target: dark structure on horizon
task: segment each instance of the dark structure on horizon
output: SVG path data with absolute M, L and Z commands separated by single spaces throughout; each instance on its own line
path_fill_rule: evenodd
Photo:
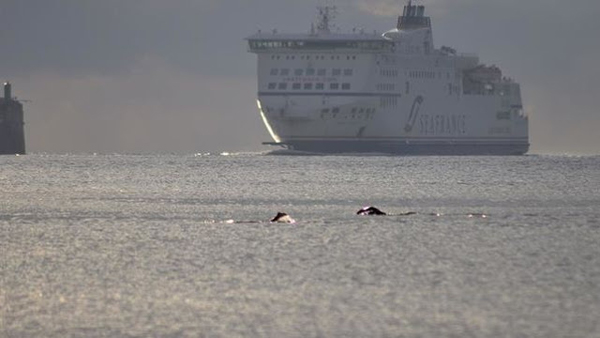
M 4 85 L 4 97 L 0 99 L 0 155 L 11 154 L 25 154 L 24 120 L 23 105 L 17 100 L 12 97 L 11 88 L 11 84 L 7 81 Z

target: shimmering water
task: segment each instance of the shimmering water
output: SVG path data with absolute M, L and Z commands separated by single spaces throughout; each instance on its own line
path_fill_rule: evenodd
M 37 155 L 0 157 L 0 337 L 600 337 L 600 157 L 538 156 L 508 157 L 426 157 L 266 156 L 262 154 L 204 155 L 163 155 L 141 156 L 109 155 Z M 358 216 L 354 213 L 364 205 L 374 205 L 396 216 Z M 268 223 L 278 211 L 285 211 L 298 221 L 293 225 Z M 417 215 L 399 216 L 411 210 Z

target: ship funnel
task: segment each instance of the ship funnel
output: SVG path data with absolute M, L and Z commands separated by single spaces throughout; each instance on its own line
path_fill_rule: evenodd
M 402 16 L 398 17 L 397 30 L 411 30 L 425 28 L 431 28 L 431 22 L 429 17 L 425 16 L 425 6 L 421 5 L 417 6 L 412 4 L 411 0 L 404 8 Z
M 4 96 L 5 100 L 11 100 L 12 96 L 11 91 L 11 87 L 12 87 L 10 83 L 9 82 L 5 82 L 4 85 Z

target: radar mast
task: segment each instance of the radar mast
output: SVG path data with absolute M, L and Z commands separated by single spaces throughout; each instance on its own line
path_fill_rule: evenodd
M 317 7 L 318 11 L 317 28 L 317 33 L 331 33 L 332 22 L 335 18 L 337 9 L 336 6 L 321 6 Z

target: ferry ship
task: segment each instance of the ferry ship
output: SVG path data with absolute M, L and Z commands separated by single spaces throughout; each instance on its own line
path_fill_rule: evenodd
M 275 31 L 257 33 L 247 38 L 249 51 L 258 55 L 258 108 L 263 121 L 273 140 L 264 144 L 281 146 L 291 150 L 321 153 L 384 153 L 414 155 L 523 155 L 529 150 L 528 117 L 524 114 L 520 84 L 504 76 L 497 66 L 482 64 L 476 55 L 462 54 L 449 47 L 434 48 L 431 20 L 425 13 L 425 6 L 415 4 L 410 0 L 405 6 L 395 28 L 382 34 L 360 30 L 344 33 L 331 29 L 336 7 L 320 7 L 318 19 L 309 32 L 302 34 L 286 34 Z

